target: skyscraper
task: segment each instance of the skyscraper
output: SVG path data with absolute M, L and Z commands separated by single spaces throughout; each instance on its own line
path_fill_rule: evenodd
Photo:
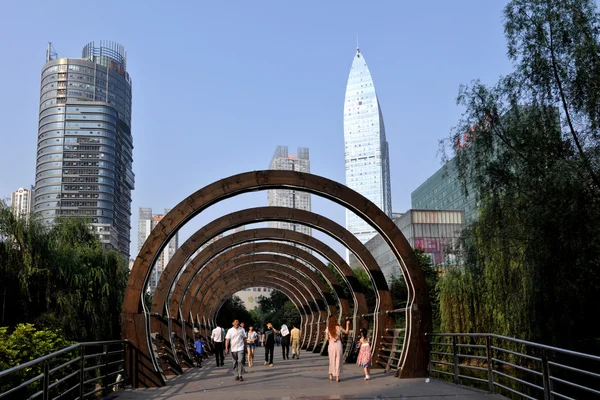
M 346 89 L 344 105 L 344 130 L 346 185 L 355 190 L 373 202 L 389 216 L 391 216 L 391 192 L 389 158 L 389 152 L 381 109 L 370 72 L 365 59 L 357 47 L 350 71 Z M 346 228 L 356 236 L 364 244 L 375 235 L 376 231 L 360 218 L 350 211 L 346 211 Z
M 298 156 L 290 155 L 287 146 L 277 146 L 276 150 L 271 161 L 269 168 L 277 170 L 289 170 L 310 173 L 309 148 L 298 148 Z M 311 211 L 311 199 L 309 193 L 292 190 L 282 189 L 268 190 L 268 206 L 274 206 L 294 208 Z M 292 230 L 304 233 L 308 235 L 312 235 L 312 229 L 308 226 L 292 223 L 275 221 L 277 222 L 269 222 L 269 227 Z
M 130 244 L 131 192 L 134 188 L 134 175 L 132 169 L 132 153 L 133 145 L 131 129 L 132 82 L 126 69 L 126 54 L 123 46 L 112 42 L 100 42 L 100 47 L 90 42 L 83 49 L 81 58 L 58 58 L 49 43 L 45 64 L 42 68 L 36 170 L 36 187 L 33 212 L 40 216 L 44 222 L 51 223 L 59 216 L 75 216 L 89 219 L 97 236 L 104 247 L 117 249 L 128 257 Z
M 28 221 L 31 211 L 32 197 L 34 192 L 32 187 L 31 190 L 20 188 L 11 194 L 11 208 L 14 215 L 19 218 L 24 218 Z
M 139 207 L 138 230 L 138 252 L 140 251 L 144 243 L 152 231 L 170 210 L 171 209 L 165 209 L 163 214 L 152 214 L 152 209 Z M 159 281 L 160 276 L 177 250 L 178 246 L 178 233 L 173 237 L 169 242 L 154 265 L 150 279 L 149 286 L 150 293 L 153 294 Z

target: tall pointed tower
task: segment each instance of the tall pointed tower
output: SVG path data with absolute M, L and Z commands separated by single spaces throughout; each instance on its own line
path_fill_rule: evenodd
M 350 71 L 346 89 L 344 105 L 344 130 L 346 185 L 371 200 L 389 216 L 391 216 L 391 193 L 389 159 L 389 154 L 381 108 L 377 96 L 371 74 L 362 53 L 357 47 Z M 346 211 L 346 228 L 356 236 L 363 244 L 377 234 L 373 228 L 350 211 Z

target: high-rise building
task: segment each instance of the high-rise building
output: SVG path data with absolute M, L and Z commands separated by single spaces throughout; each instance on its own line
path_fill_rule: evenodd
M 412 208 L 416 209 L 431 210 L 460 210 L 464 211 L 464 220 L 468 224 L 478 217 L 476 200 L 470 185 L 468 185 L 469 190 L 466 194 L 461 184 L 458 170 L 455 159 L 451 159 L 416 189 L 411 194 L 411 200 Z
M 375 89 L 372 77 L 363 55 L 357 47 L 350 71 L 346 88 L 344 107 L 344 128 L 346 185 L 369 199 L 390 217 L 392 212 L 389 158 L 389 152 L 381 109 Z M 372 227 L 352 212 L 346 210 L 346 228 L 351 232 L 364 244 L 377 233 Z
M 151 208 L 147 208 L 139 207 L 138 228 L 138 252 L 140 251 L 144 243 L 152 231 L 170 210 L 171 209 L 165 209 L 163 214 L 153 214 Z M 179 244 L 178 241 L 178 233 L 176 233 L 174 237 L 170 240 L 165 248 L 161 253 L 152 270 L 149 285 L 149 290 L 151 294 L 153 294 L 158 284 L 160 276 L 177 250 Z
M 310 173 L 309 148 L 298 148 L 298 156 L 288 154 L 288 146 L 277 146 L 276 150 L 271 161 L 269 168 L 277 170 L 289 170 Z M 274 206 L 294 208 L 309 211 L 311 210 L 311 198 L 309 193 L 299 191 L 283 189 L 268 190 L 268 206 Z M 276 222 L 269 222 L 269 227 L 297 231 L 308 235 L 312 235 L 312 229 L 306 225 L 284 222 L 274 221 Z
M 132 82 L 126 68 L 126 54 L 123 46 L 112 42 L 100 42 L 99 46 L 89 42 L 83 49 L 81 58 L 58 58 L 49 43 L 45 64 L 41 73 L 41 83 L 34 205 L 33 212 L 46 223 L 51 223 L 59 216 L 74 216 L 88 219 L 103 246 L 116 249 L 128 257 L 130 244 L 131 204 L 131 192 L 134 188 L 134 174 L 132 170 L 132 155 L 133 143 L 131 130 Z
M 24 218 L 27 220 L 29 219 L 31 212 L 31 208 L 34 191 L 32 186 L 31 190 L 20 188 L 16 191 L 11 194 L 11 208 L 14 215 L 19 218 Z

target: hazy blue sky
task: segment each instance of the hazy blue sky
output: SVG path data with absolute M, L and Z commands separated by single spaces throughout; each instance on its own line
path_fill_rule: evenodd
M 462 111 L 454 104 L 459 84 L 478 78 L 489 84 L 510 70 L 502 28 L 502 8 L 506 1 L 459 0 L 455 1 L 251 1 L 203 2 L 114 1 L 92 2 L 70 1 L 24 1 L 4 0 L 0 12 L 0 72 L 4 95 L 0 97 L 1 136 L 0 159 L 0 197 L 8 197 L 11 191 L 34 183 L 37 123 L 41 72 L 48 40 L 52 42 L 60 57 L 80 57 L 82 47 L 90 41 L 109 40 L 121 42 L 128 51 L 128 70 L 133 80 L 133 122 L 135 187 L 132 209 L 132 256 L 137 255 L 137 215 L 139 206 L 153 207 L 155 213 L 172 206 L 197 189 L 220 178 L 245 171 L 267 168 L 277 144 L 288 145 L 294 154 L 297 147 L 310 147 L 312 172 L 344 183 L 343 104 L 345 87 L 356 44 L 356 34 L 360 34 L 360 47 L 371 70 L 382 109 L 390 148 L 393 210 L 401 212 L 410 208 L 410 193 L 440 167 L 438 140 L 446 137 Z M 266 205 L 266 191 L 231 199 L 206 211 L 182 231 L 182 239 L 199 226 L 219 216 L 245 207 Z M 322 213 L 344 225 L 344 209 L 313 196 L 313 211 Z

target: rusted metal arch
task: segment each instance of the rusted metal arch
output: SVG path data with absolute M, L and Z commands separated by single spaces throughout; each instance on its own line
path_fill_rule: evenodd
M 228 297 L 234 293 L 245 288 L 253 286 L 260 286 L 272 288 L 280 291 L 286 295 L 298 310 L 301 318 L 301 325 L 304 326 L 307 324 L 307 319 L 314 319 L 313 312 L 307 304 L 303 302 L 303 298 L 300 294 L 298 288 L 294 286 L 284 279 L 271 275 L 266 275 L 261 277 L 247 276 L 240 280 L 234 283 L 230 287 L 230 293 Z M 222 307 L 226 299 L 225 295 L 222 294 L 220 303 Z
M 285 229 L 269 228 L 255 228 L 228 235 L 208 245 L 203 252 L 191 261 L 182 275 L 181 281 L 184 281 L 183 276 L 191 276 L 193 269 L 198 270 L 206 260 L 215 257 L 232 248 L 237 248 L 249 242 L 254 246 L 253 252 L 268 251 L 290 254 L 304 260 L 319 270 L 334 290 L 342 306 L 341 311 L 341 318 L 349 317 L 350 306 L 343 288 L 335 276 L 321 261 L 311 254 L 299 248 L 286 244 L 287 242 L 301 244 L 320 254 L 340 270 L 351 270 L 337 252 L 324 243 L 308 235 L 298 232 Z M 183 314 L 187 316 L 195 301 L 195 296 L 190 296 L 186 294 L 184 300 Z M 366 302 L 362 294 L 357 301 L 347 279 L 344 280 L 347 285 L 355 303 L 362 303 L 363 307 L 354 307 L 366 310 Z M 192 280 L 184 293 L 197 293 L 198 280 Z M 271 249 L 263 242 L 254 242 L 260 240 L 277 241 L 277 245 L 273 244 Z M 177 297 L 181 287 L 177 287 L 172 297 Z M 352 280 L 357 281 L 353 274 Z M 193 250 L 188 246 L 187 251 Z M 347 277 L 342 274 L 343 279 Z
M 307 280 L 297 272 L 290 269 L 285 273 L 269 266 L 265 265 L 258 268 L 253 268 L 253 276 L 235 276 L 235 270 L 228 270 L 218 282 L 213 292 L 222 294 L 222 298 L 227 297 L 236 292 L 231 292 L 231 287 L 240 281 L 246 284 L 250 280 L 262 279 L 264 281 L 268 280 L 271 285 L 278 284 L 283 293 L 291 300 L 299 311 L 302 319 L 303 324 L 311 323 L 315 318 L 315 314 L 320 313 L 319 304 L 316 303 L 315 288 L 306 287 Z M 180 342 L 185 343 L 186 340 L 181 329 L 181 326 L 173 321 L 172 328 L 175 338 Z M 171 341 L 173 348 L 173 356 L 172 363 L 179 364 L 186 361 L 177 358 L 174 343 Z M 239 266 L 237 271 L 243 273 L 243 269 L 247 269 L 252 265 Z M 186 354 L 189 359 L 190 356 L 187 346 L 185 346 Z M 295 284 L 290 283 L 295 280 Z
M 123 307 L 123 337 L 128 338 L 149 358 L 152 351 L 152 345 L 149 333 L 150 329 L 144 298 L 144 291 L 148 284 L 151 268 L 162 250 L 174 234 L 193 217 L 211 205 L 230 197 L 251 191 L 273 189 L 290 189 L 309 192 L 334 201 L 361 217 L 381 234 L 400 264 L 408 288 L 407 329 L 403 354 L 400 363 L 401 367 L 400 376 L 405 377 L 425 376 L 428 357 L 425 335 L 431 325 L 431 308 L 426 283 L 410 245 L 396 226 L 377 206 L 361 195 L 343 185 L 322 177 L 290 171 L 265 170 L 244 173 L 220 180 L 197 191 L 172 209 L 152 232 L 142 248 L 134 264 L 125 295 Z M 147 365 L 140 365 L 144 373 L 151 374 L 153 370 Z M 152 358 L 154 372 L 158 369 L 156 359 Z M 143 383 L 154 384 L 151 378 Z
M 220 265 L 222 261 L 245 254 L 256 253 L 265 253 L 265 252 L 282 254 L 286 256 L 293 256 L 301 259 L 306 262 L 322 274 L 325 280 L 334 291 L 340 306 L 340 313 L 345 317 L 349 316 L 349 303 L 345 297 L 344 291 L 336 277 L 321 261 L 314 256 L 303 249 L 279 242 L 254 242 L 238 245 L 239 241 L 234 241 L 234 246 L 221 253 L 196 274 L 188 292 L 185 296 L 182 311 L 183 315 L 193 314 L 194 307 L 199 291 L 200 286 L 204 279 L 201 275 L 203 271 L 211 265 Z M 324 285 L 319 287 L 328 295 Z M 304 265 L 296 261 L 294 264 Z M 190 264 L 188 268 L 192 269 L 194 267 Z M 318 284 L 323 284 L 319 279 Z
M 192 235 L 176 252 L 165 269 L 169 271 L 183 264 L 209 239 L 233 227 L 232 222 L 236 221 L 235 226 L 257 222 L 258 212 L 268 213 L 270 217 L 274 218 L 288 213 L 289 208 L 271 207 L 266 207 L 258 209 L 243 210 L 226 215 L 211 222 Z M 302 244 L 318 252 L 330 260 L 344 278 L 351 289 L 355 304 L 355 310 L 359 315 L 368 313 L 364 296 L 362 289 L 348 264 L 335 252 L 318 240 L 310 236 L 288 231 L 284 239 Z M 206 247 L 186 268 L 177 282 L 171 297 L 171 301 L 181 299 L 193 280 L 197 270 L 214 254 L 234 245 L 238 237 L 244 237 L 249 239 L 253 236 L 244 232 L 229 235 Z M 162 313 L 167 281 L 173 278 L 173 274 L 169 276 L 163 272 L 153 299 L 152 312 L 157 313 Z M 346 236 L 351 236 L 357 248 L 363 247 L 363 253 L 370 254 L 358 240 L 348 232 Z M 326 226 L 338 234 L 337 230 L 345 229 L 332 222 Z M 307 221 L 318 219 L 317 214 L 301 215 Z M 169 315 L 177 315 L 175 303 L 170 303 Z M 330 220 L 325 219 L 324 223 Z M 229 239 L 230 235 L 234 239 Z M 372 263 L 376 265 L 373 259 Z
M 199 308 L 199 315 L 205 315 L 210 318 L 215 315 L 214 313 L 219 297 L 226 297 L 230 291 L 226 286 L 238 280 L 243 280 L 245 276 L 240 276 L 250 270 L 252 276 L 265 270 L 272 276 L 282 277 L 282 279 L 295 279 L 300 286 L 297 287 L 306 298 L 312 314 L 315 318 L 310 321 L 306 321 L 305 334 L 303 341 L 307 348 L 313 348 L 318 338 L 313 326 L 325 320 L 332 311 L 335 312 L 335 306 L 326 304 L 323 299 L 320 289 L 312 284 L 309 278 L 303 276 L 291 267 L 268 262 L 260 263 L 253 260 L 255 254 L 237 264 L 230 269 L 224 271 L 222 275 L 207 283 L 208 288 L 205 292 L 204 298 Z
M 306 327 L 318 321 L 320 317 L 320 310 L 313 297 L 314 295 L 309 290 L 298 285 L 299 281 L 295 284 L 290 281 L 290 277 L 285 275 L 282 271 L 265 266 L 256 271 L 253 276 L 233 275 L 227 278 L 227 281 L 221 281 L 218 286 L 213 292 L 218 294 L 211 298 L 210 311 L 212 316 L 220 300 L 230 296 L 242 288 L 248 287 L 250 283 L 255 283 L 268 282 L 269 284 L 264 286 L 274 285 L 278 285 L 277 289 L 282 288 L 286 288 L 288 292 L 282 291 L 295 304 L 303 318 L 302 325 Z M 242 269 L 247 269 L 251 266 L 249 265 L 239 267 Z M 290 296 L 295 296 L 296 301 Z M 305 338 L 303 338 L 303 346 Z
M 205 268 L 197 275 L 200 282 L 202 282 L 198 289 L 196 296 L 201 293 L 195 313 L 197 315 L 206 315 L 204 306 L 205 300 L 208 295 L 208 302 L 211 298 L 210 291 L 203 292 L 205 287 L 213 287 L 216 281 L 220 279 L 232 269 L 242 265 L 249 264 L 259 266 L 267 262 L 271 268 L 277 265 L 282 268 L 282 272 L 288 273 L 289 269 L 300 274 L 305 276 L 308 282 L 304 284 L 309 288 L 314 288 L 321 299 L 315 298 L 320 310 L 327 310 L 328 314 L 336 315 L 335 301 L 329 292 L 329 288 L 324 284 L 317 274 L 305 265 L 289 257 L 277 254 L 254 254 L 244 255 L 230 254 L 232 251 L 222 254 L 225 256 L 232 256 L 229 261 L 223 264 L 219 263 Z M 242 246 L 231 250 L 237 250 L 235 253 L 244 254 L 246 250 Z M 308 346 L 314 348 L 316 344 L 309 341 Z M 310 334 L 312 339 L 313 334 L 312 330 L 305 332 Z M 322 315 L 321 321 L 325 323 L 325 316 Z M 317 341 L 320 339 L 318 333 L 315 337 Z M 273 243 L 264 243 L 264 245 L 273 245 Z M 246 248 L 252 247 L 245 245 Z
M 262 243 L 252 243 L 229 248 L 229 250 L 212 259 L 196 277 L 198 282 L 206 282 L 207 277 L 213 272 L 217 270 L 220 272 L 225 269 L 222 265 L 238 255 L 250 252 L 263 251 L 275 252 L 278 251 L 286 252 L 287 251 L 304 259 L 310 260 L 316 268 L 326 275 L 326 278 L 334 281 L 333 287 L 336 287 L 337 280 L 330 270 L 314 256 L 307 252 L 301 249 L 281 243 L 264 242 Z M 192 325 L 190 321 L 194 322 L 193 313 L 188 307 L 180 311 L 181 316 L 189 316 L 189 321 L 180 321 L 182 332 L 174 337 L 185 343 L 186 337 L 192 337 Z M 152 323 L 153 331 L 159 331 L 162 336 L 174 339 L 170 333 L 174 330 L 180 332 L 179 327 L 175 326 L 179 321 L 172 321 L 170 330 L 160 318 L 153 318 Z M 322 285 L 320 288 L 326 300 L 329 295 L 328 290 L 316 274 L 314 279 L 317 285 Z M 174 364 L 180 361 L 176 358 L 175 343 L 171 339 L 172 354 L 174 354 L 173 360 Z M 341 304 L 341 309 L 346 317 L 348 304 L 347 301 Z M 295 261 L 295 265 L 300 269 L 310 272 L 303 264 Z M 171 309 L 171 315 L 178 315 L 177 310 Z M 195 298 L 198 292 L 197 289 L 194 296 L 186 296 L 187 299 Z M 291 260 L 288 258 L 276 260 L 280 261 Z M 191 263 L 187 268 L 192 270 Z M 308 334 L 311 330 L 303 330 Z M 268 259 L 263 257 L 263 261 Z
M 391 295 L 387 287 L 387 283 L 378 265 L 372 255 L 358 239 L 343 227 L 328 218 L 303 210 L 284 207 L 259 207 L 238 211 L 224 216 L 208 224 L 199 231 L 205 240 L 196 243 L 200 246 L 214 236 L 226 230 L 253 222 L 280 221 L 287 221 L 306 225 L 323 232 L 339 241 L 355 254 L 360 263 L 371 278 L 375 290 L 376 300 L 373 321 L 374 348 L 376 360 L 379 356 L 381 337 L 381 332 L 393 327 L 392 317 L 384 313 L 379 313 L 379 305 L 384 311 L 392 309 Z M 159 312 L 162 308 L 161 303 L 168 286 L 164 283 L 170 279 L 168 272 L 171 262 L 162 274 L 153 299 L 153 312 Z M 353 271 L 349 268 L 341 271 L 347 278 L 355 292 L 360 292 L 360 286 L 355 279 Z M 171 299 L 170 312 L 177 313 L 179 295 L 173 295 Z M 361 309 L 360 301 L 354 311 L 361 315 L 370 312 L 365 308 Z M 196 272 L 196 268 L 189 265 L 185 268 L 189 276 L 193 276 Z M 355 342 L 359 330 L 353 329 L 351 344 Z M 181 282 L 185 282 L 184 271 L 176 286 L 183 287 Z M 357 293 L 357 298 L 365 295 L 361 293 Z M 357 326 L 358 322 L 354 320 L 353 328 Z M 176 254 L 171 261 L 175 261 Z M 171 278 L 175 276 L 171 273 Z
M 202 245 L 212 237 L 232 228 L 254 222 L 273 221 L 288 221 L 308 225 L 329 235 L 342 243 L 353 252 L 373 281 L 377 300 L 376 304 L 373 330 L 375 339 L 373 348 L 378 352 L 380 348 L 379 343 L 381 339 L 377 333 L 392 327 L 393 322 L 387 314 L 378 314 L 379 300 L 383 310 L 392 310 L 391 296 L 385 279 L 372 255 L 356 237 L 340 225 L 327 218 L 308 211 L 283 207 L 261 207 L 234 212 L 222 217 L 208 224 L 200 230 L 197 238 L 204 237 L 195 243 L 195 247 L 185 246 L 189 252 Z M 177 252 L 162 274 L 154 296 L 152 312 L 158 312 L 164 309 L 161 305 L 165 298 L 165 294 L 173 284 L 172 280 L 176 276 L 172 262 L 186 262 L 186 259 L 177 259 Z M 369 313 L 366 308 L 362 308 L 360 298 L 364 295 L 351 269 L 344 263 L 342 273 L 346 276 L 359 301 L 355 311 L 360 315 Z M 194 274 L 195 270 L 188 265 L 186 269 L 188 276 Z M 184 271 L 178 282 L 178 286 L 182 286 L 181 282 L 185 282 Z M 351 344 L 359 332 L 355 329 Z M 176 294 L 171 301 L 175 302 L 180 298 Z M 175 305 L 171 304 L 172 310 L 178 310 Z M 356 320 L 354 326 L 358 325 Z M 171 281 L 171 285 L 166 284 Z
M 310 236 L 290 230 L 273 228 L 254 228 L 226 236 L 205 247 L 207 252 L 218 254 L 220 249 L 240 249 L 243 243 L 252 247 L 252 252 L 268 252 L 286 253 L 305 260 L 320 270 L 338 295 L 338 299 L 343 306 L 340 310 L 340 315 L 343 320 L 349 317 L 350 306 L 343 289 L 337 280 L 336 276 L 315 257 L 311 254 L 301 249 L 279 241 L 284 240 L 305 245 L 320 254 L 334 264 L 342 265 L 346 263 L 337 253 L 324 243 Z M 196 323 L 209 333 L 216 321 L 201 320 L 196 313 Z M 184 303 L 189 304 L 191 299 L 192 307 L 197 296 L 186 295 Z M 189 306 L 185 305 L 181 315 L 188 315 Z M 276 240 L 276 242 L 248 242 L 254 240 Z M 197 293 L 197 290 L 192 290 L 191 293 Z M 191 314 L 189 319 L 194 320 Z M 187 268 L 192 268 L 190 264 Z

